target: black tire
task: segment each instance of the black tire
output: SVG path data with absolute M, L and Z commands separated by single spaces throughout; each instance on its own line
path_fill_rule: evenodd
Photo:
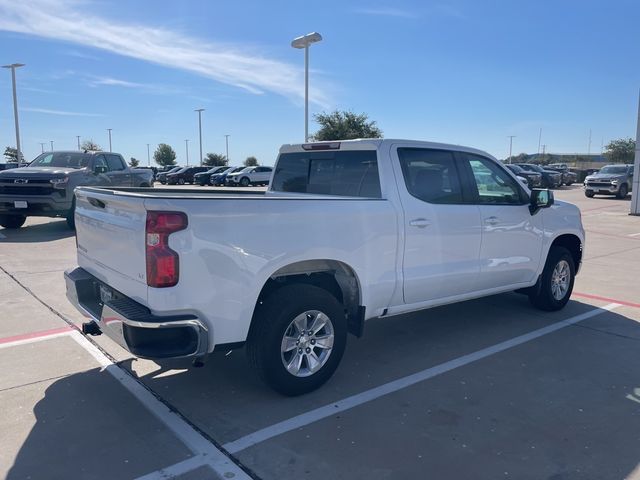
M 591 191 L 585 190 L 585 196 L 589 198 L 593 198 L 595 194 L 593 193 L 595 192 Z
M 575 279 L 575 266 L 573 258 L 570 252 L 566 248 L 558 246 L 552 246 L 547 257 L 544 269 L 536 285 L 531 290 L 529 294 L 529 299 L 532 305 L 539 309 L 547 311 L 556 311 L 562 309 L 568 301 L 571 295 Z M 554 296 L 552 292 L 552 281 L 554 270 L 562 261 L 568 264 L 570 278 L 569 279 L 568 287 L 563 297 L 559 299 Z
M 76 203 L 75 198 L 75 196 L 72 202 L 72 205 L 65 218 L 66 218 L 66 222 L 69 228 L 73 230 L 75 230 L 75 207 Z
M 7 229 L 18 229 L 23 226 L 26 221 L 27 216 L 17 215 L 0 215 L 0 226 L 1 226 Z
M 185 184 L 185 180 L 181 178 L 176 182 L 180 185 L 184 185 Z
M 628 188 L 627 184 L 622 184 L 619 188 L 619 189 L 616 195 L 618 197 L 616 198 L 622 199 L 626 198 L 628 194 Z
M 248 187 L 250 184 L 251 183 L 249 178 L 247 177 L 242 177 L 242 178 L 240 181 L 240 185 L 244 187 Z
M 247 353 L 250 365 L 264 382 L 277 392 L 289 396 L 296 396 L 310 392 L 322 386 L 334 373 L 342 357 L 346 345 L 347 325 L 344 308 L 335 297 L 323 289 L 312 285 L 295 284 L 282 287 L 271 294 L 256 308 L 247 344 Z M 281 351 L 282 341 L 292 322 L 297 316 L 311 310 L 320 311 L 328 317 L 333 328 L 333 346 L 324 364 L 317 371 L 306 376 L 297 376 L 287 370 Z
M 571 181 L 567 182 L 565 184 L 566 186 L 570 186 L 574 183 Z

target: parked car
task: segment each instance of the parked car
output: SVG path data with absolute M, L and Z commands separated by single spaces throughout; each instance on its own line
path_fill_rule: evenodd
M 10 163 L 0 163 L 0 171 L 16 168 L 18 167 L 18 163 L 12 162 L 8 162 Z
M 103 152 L 55 151 L 41 154 L 26 167 L 7 170 L 0 172 L 0 225 L 6 228 L 20 228 L 29 216 L 65 217 L 69 226 L 74 229 L 74 218 L 75 204 L 74 189 L 79 186 L 142 187 L 153 187 L 152 171 L 128 167 L 121 154 Z
M 514 174 L 518 176 L 523 177 L 527 180 L 527 183 L 530 188 L 539 187 L 542 185 L 542 174 L 537 172 L 525 170 L 519 166 L 515 164 L 505 164 L 506 167 L 511 170 Z
M 156 179 L 158 181 L 163 185 L 167 183 L 167 175 L 170 173 L 174 173 L 182 169 L 184 167 L 178 166 L 174 166 L 170 168 L 157 174 Z
M 228 169 L 228 166 L 216 166 L 209 169 L 203 172 L 198 173 L 194 175 L 194 183 L 201 185 L 199 186 L 211 185 L 210 180 L 212 175 L 216 174 Z
M 245 345 L 252 369 L 279 393 L 296 396 L 316 389 L 330 378 L 342 358 L 348 332 L 361 337 L 367 320 L 515 290 L 528 295 L 533 306 L 547 311 L 559 310 L 567 304 L 581 260 L 585 235 L 578 207 L 555 199 L 548 189 L 527 190 L 498 160 L 481 151 L 466 147 L 405 140 L 371 139 L 282 146 L 269 190 L 237 196 L 206 191 L 158 190 L 143 193 L 85 187 L 78 188 L 77 230 L 78 268 L 65 272 L 68 300 L 92 320 L 82 330 L 95 334 L 103 332 L 134 355 L 149 358 L 191 357 L 201 362 L 209 352 Z
M 187 166 L 175 172 L 167 174 L 166 178 L 169 185 L 175 185 L 194 184 L 194 176 L 195 174 L 207 171 L 210 167 L 204 166 Z
M 564 163 L 553 163 L 555 164 L 550 164 L 545 167 L 548 169 L 553 170 L 561 173 L 562 177 L 562 181 L 565 185 L 569 186 L 578 181 L 578 175 L 570 170 L 569 166 Z
M 630 164 L 615 164 L 603 167 L 595 174 L 587 176 L 584 183 L 585 193 L 587 197 L 592 198 L 595 194 L 614 195 L 621 199 L 625 198 L 632 189 L 634 170 L 634 165 Z
M 541 186 L 545 188 L 556 188 L 562 186 L 562 174 L 553 170 L 545 169 L 540 166 L 535 164 L 520 163 L 518 164 L 514 164 L 526 171 L 540 173 L 541 175 Z
M 229 174 L 239 172 L 247 167 L 229 167 L 225 170 L 221 172 L 214 174 L 210 175 L 210 184 L 214 186 L 225 185 L 226 179 Z
M 271 177 L 272 167 L 262 166 L 253 166 L 251 167 L 247 167 L 238 172 L 229 174 L 226 179 L 226 184 L 231 186 L 238 185 L 245 187 L 252 185 L 267 185 Z

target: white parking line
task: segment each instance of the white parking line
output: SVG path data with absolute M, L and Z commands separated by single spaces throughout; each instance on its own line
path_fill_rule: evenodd
M 632 237 L 640 236 L 640 232 L 638 233 L 630 234 L 627 236 Z
M 132 394 L 154 415 L 170 430 L 196 455 L 197 459 L 189 459 L 186 465 L 194 469 L 202 465 L 208 465 L 223 478 L 234 478 L 234 480 L 250 480 L 249 476 L 209 441 L 160 401 L 148 390 L 113 362 L 79 332 L 73 331 L 70 336 L 83 348 L 96 359 L 99 364 Z M 169 477 L 165 476 L 149 477 L 150 478 L 171 478 L 172 473 Z M 167 468 L 178 467 L 176 465 Z M 184 473 L 189 470 L 179 472 Z
M 288 419 L 262 429 L 223 445 L 224 449 L 233 454 L 277 436 L 371 401 L 450 371 L 531 341 L 605 312 L 613 310 L 621 305 L 615 303 L 611 303 L 603 307 L 597 308 L 562 321 L 460 357 L 396 380 Z

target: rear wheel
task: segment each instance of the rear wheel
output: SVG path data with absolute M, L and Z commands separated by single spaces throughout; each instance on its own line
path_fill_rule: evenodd
M 75 198 L 75 196 L 72 202 L 72 205 L 65 218 L 68 226 L 70 229 L 75 230 L 75 207 L 76 203 Z
M 619 189 L 617 194 L 617 198 L 622 199 L 626 198 L 628 193 L 628 188 L 626 184 L 622 184 Z
M 575 267 L 572 255 L 566 248 L 557 246 L 552 246 L 549 252 L 544 269 L 537 283 L 531 290 L 529 297 L 531 303 L 537 308 L 547 311 L 553 311 L 562 309 L 568 301 L 571 295 L 575 278 Z
M 26 216 L 18 215 L 0 215 L 0 226 L 1 226 L 7 229 L 17 229 L 24 225 L 26 221 Z
M 247 345 L 247 352 L 250 364 L 266 384 L 283 395 L 294 396 L 310 392 L 320 387 L 333 375 L 342 357 L 346 345 L 347 325 L 344 309 L 335 297 L 323 289 L 312 285 L 290 285 L 281 288 L 272 294 L 261 304 L 257 307 Z

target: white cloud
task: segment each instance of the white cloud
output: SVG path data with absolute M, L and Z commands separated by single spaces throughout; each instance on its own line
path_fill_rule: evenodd
M 110 77 L 87 76 L 88 84 L 93 87 L 99 87 L 103 86 L 110 87 L 120 87 L 140 90 L 154 94 L 181 94 L 185 92 L 182 89 L 166 85 L 134 82 L 126 80 Z
M 296 100 L 303 98 L 304 92 L 301 68 L 260 55 L 244 52 L 241 48 L 204 41 L 176 31 L 139 24 L 118 22 L 88 13 L 91 3 L 72 0 L 32 0 L 28 1 L 0 0 L 0 30 L 15 32 L 68 42 L 104 50 L 117 54 L 172 68 L 184 70 L 213 79 L 222 83 L 235 86 L 256 94 L 271 92 Z M 316 88 L 310 93 L 311 101 L 324 107 L 330 103 L 322 88 Z
M 385 16 L 405 18 L 416 18 L 418 15 L 414 12 L 409 11 L 391 7 L 380 7 L 378 8 L 361 8 L 356 10 L 356 13 L 367 14 L 365 15 Z
M 38 113 L 53 115 L 66 116 L 73 116 L 96 117 L 103 117 L 103 114 L 76 112 L 56 110 L 40 108 L 32 107 L 24 107 L 19 110 L 24 111 Z

